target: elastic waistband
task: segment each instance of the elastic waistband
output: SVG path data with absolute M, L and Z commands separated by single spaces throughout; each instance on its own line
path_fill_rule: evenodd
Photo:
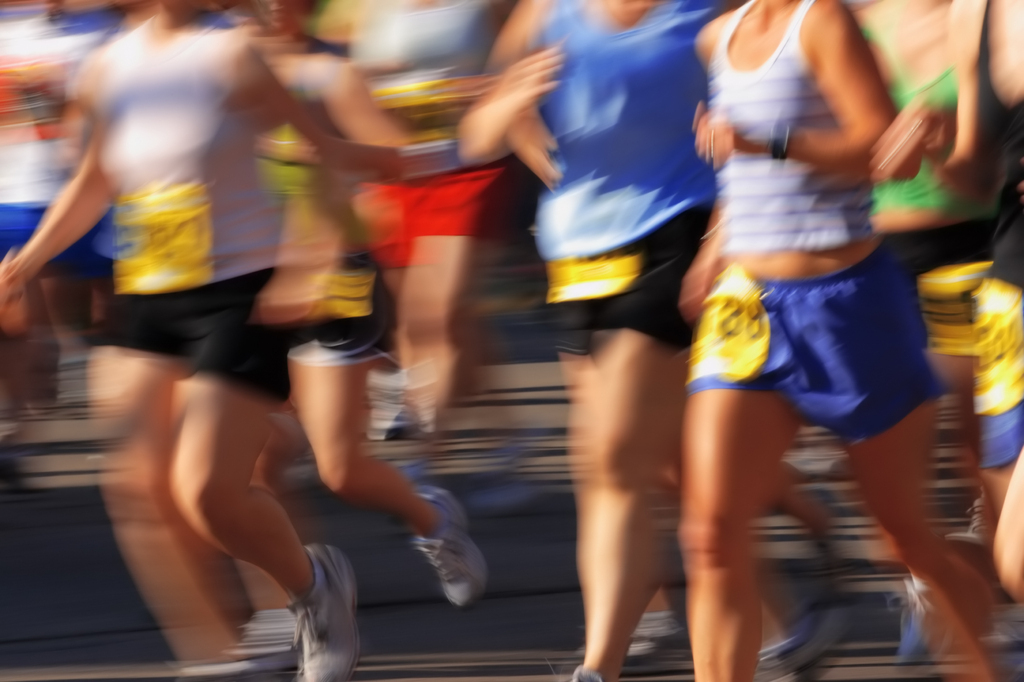
M 849 280 L 863 275 L 874 269 L 896 266 L 893 256 L 882 246 L 880 245 L 860 261 L 845 268 L 819 276 L 803 278 L 779 279 L 762 279 L 753 278 L 762 285 L 790 289 L 807 289 L 816 288 Z
M 147 300 L 154 300 L 162 298 L 172 299 L 177 297 L 230 294 L 257 294 L 269 281 L 274 272 L 273 268 L 257 270 L 223 279 L 219 279 L 193 288 L 161 293 L 123 294 L 123 296 Z

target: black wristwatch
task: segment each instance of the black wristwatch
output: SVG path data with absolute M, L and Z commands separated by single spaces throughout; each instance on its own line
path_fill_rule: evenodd
M 785 160 L 787 157 L 790 134 L 790 129 L 788 126 L 780 130 L 773 127 L 769 140 L 768 150 L 772 158 L 776 160 Z

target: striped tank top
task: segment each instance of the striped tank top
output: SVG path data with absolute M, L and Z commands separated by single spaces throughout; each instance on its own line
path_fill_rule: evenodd
M 724 254 L 790 251 L 815 251 L 835 248 L 871 237 L 871 184 L 825 173 L 793 159 L 777 161 L 768 154 L 735 154 L 725 164 L 718 177 L 725 229 Z M 815 0 L 802 0 L 774 54 L 756 70 L 736 71 L 729 62 L 728 47 L 738 24 L 755 0 L 738 9 L 724 27 L 710 65 L 710 108 L 714 115 L 721 116 L 748 139 L 769 143 L 773 130 L 832 129 L 839 127 L 815 81 L 800 45 L 800 28 Z

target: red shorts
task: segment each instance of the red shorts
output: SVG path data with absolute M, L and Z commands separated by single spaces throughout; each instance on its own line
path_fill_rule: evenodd
M 374 188 L 375 197 L 367 197 L 366 202 L 374 204 L 371 230 L 374 257 L 385 268 L 406 267 L 410 264 L 415 239 L 427 236 L 469 236 L 479 238 L 496 238 L 505 232 L 514 192 L 513 174 L 509 169 L 509 159 L 503 159 L 486 165 L 406 182 Z

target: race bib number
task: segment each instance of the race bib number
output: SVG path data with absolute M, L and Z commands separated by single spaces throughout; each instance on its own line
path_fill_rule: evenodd
M 644 261 L 642 250 L 633 245 L 590 257 L 574 257 L 548 262 L 549 287 L 547 301 L 551 303 L 604 298 L 622 293 L 629 289 L 642 272 Z
M 991 261 L 945 266 L 920 275 L 917 280 L 920 305 L 928 331 L 930 349 L 941 354 L 966 356 L 975 354 L 974 305 L 974 293 L 981 285 L 991 265 Z
M 365 269 L 359 270 L 345 271 L 322 275 L 320 283 L 322 294 L 311 316 L 319 319 L 337 319 L 369 316 L 373 311 L 373 293 L 376 275 L 374 270 Z
M 975 412 L 981 415 L 999 415 L 1014 407 L 1024 399 L 1024 313 L 1022 309 L 1022 293 L 1020 288 L 997 279 L 986 279 L 977 293 L 975 319 L 976 347 L 978 358 L 975 380 Z
M 156 191 L 146 191 L 124 197 L 118 202 L 116 210 L 116 258 L 114 267 L 115 289 L 120 294 L 158 294 L 191 289 L 210 283 L 214 274 L 212 256 L 213 240 L 209 200 L 202 185 L 187 184 Z
M 690 381 L 710 376 L 733 382 L 749 381 L 760 375 L 769 352 L 770 330 L 768 315 L 761 301 L 762 287 L 737 266 L 733 264 L 720 276 L 705 302 L 691 353 L 690 368 Z

